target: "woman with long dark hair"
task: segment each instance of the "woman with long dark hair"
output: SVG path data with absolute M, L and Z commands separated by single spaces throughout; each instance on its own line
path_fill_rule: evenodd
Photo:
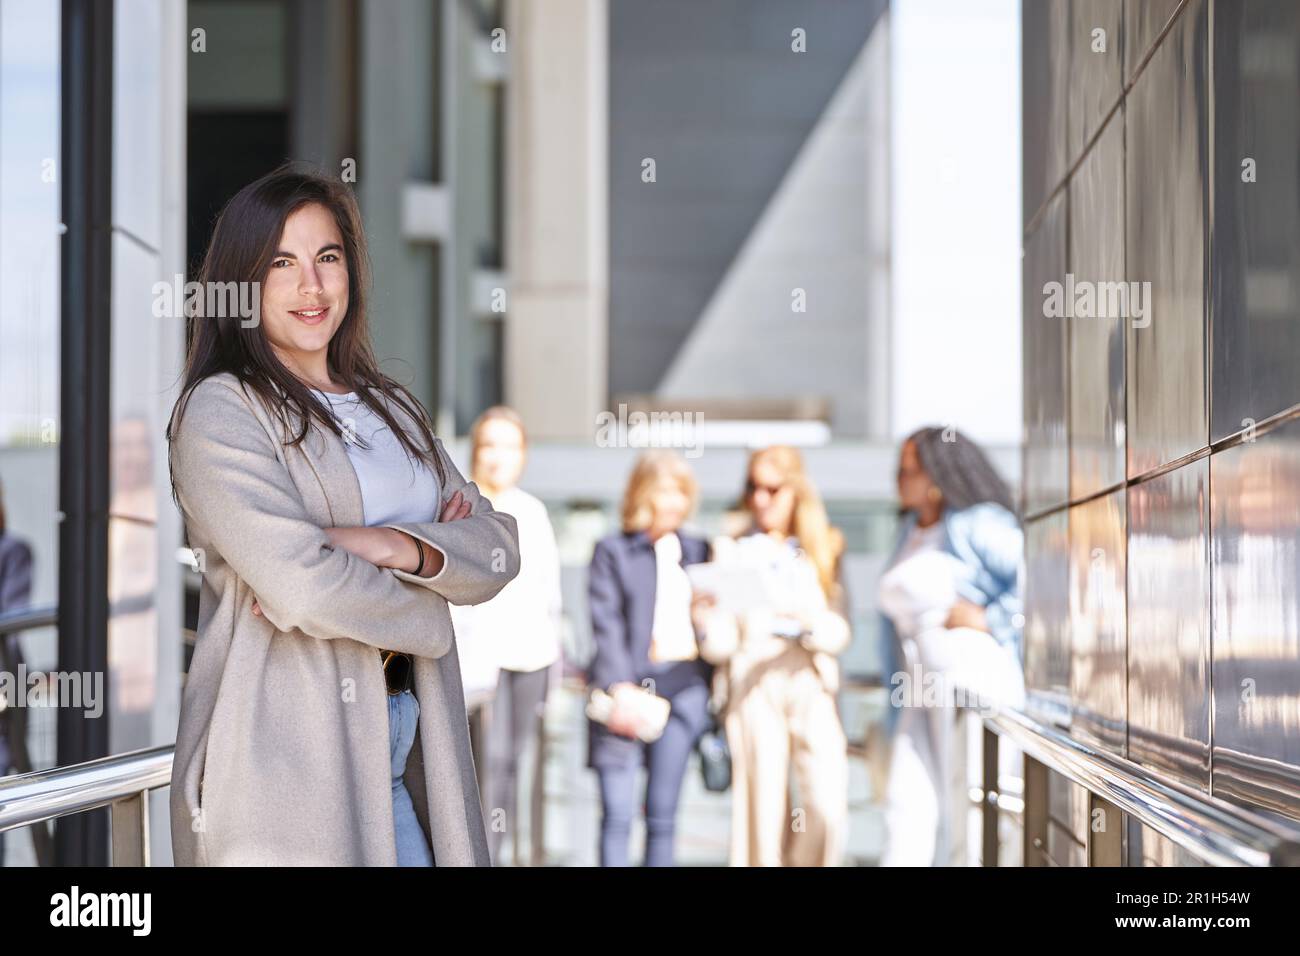
M 254 317 L 205 308 L 196 316 L 181 391 L 167 431 L 173 491 L 202 574 L 198 637 L 182 700 L 171 788 L 173 851 L 177 865 L 487 865 L 489 861 L 448 604 L 477 604 L 495 595 L 518 571 L 517 527 L 456 470 L 417 398 L 379 370 L 368 337 L 366 298 L 369 277 L 364 232 L 354 198 L 343 184 L 286 165 L 239 190 L 220 214 L 199 275 L 202 290 L 253 290 Z
M 928 427 L 914 432 L 902 444 L 897 481 L 903 518 L 896 547 L 879 581 L 879 601 L 886 682 L 891 688 L 890 724 L 896 724 L 886 799 L 886 844 L 882 865 L 928 865 L 934 862 L 944 794 L 935 723 L 957 699 L 973 705 L 1021 704 L 1024 692 L 1021 665 L 1023 535 L 1009 490 L 978 445 L 957 430 Z M 904 661 L 920 671 L 910 673 Z

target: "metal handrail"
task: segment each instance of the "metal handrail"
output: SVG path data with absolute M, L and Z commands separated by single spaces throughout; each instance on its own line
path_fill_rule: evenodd
M 1089 746 L 1018 711 L 1002 710 L 984 718 L 984 727 L 996 735 L 1007 739 L 1037 761 L 1111 803 L 1146 826 L 1208 864 L 1218 866 L 1294 866 L 1300 863 L 1300 826 L 1279 821 L 1157 777 L 1138 764 Z
M 165 745 L 101 758 L 70 766 L 32 772 L 0 779 L 0 832 L 110 805 L 119 800 L 170 785 L 174 745 Z
M 1276 820 L 1154 776 L 1140 765 L 1087 745 L 1018 711 L 1003 710 L 984 717 L 983 724 L 990 733 L 1011 742 L 1033 759 L 1102 798 L 1204 862 L 1218 866 L 1300 866 L 1300 826 Z M 0 832 L 112 805 L 114 863 L 131 862 L 148 865 L 148 792 L 170 785 L 175 745 L 166 745 L 102 758 L 80 764 L 0 779 Z M 996 803 L 1001 795 L 991 789 L 985 798 Z
M 0 779 L 0 833 L 14 828 L 44 823 L 51 820 L 108 806 L 112 808 L 111 837 L 114 866 L 149 865 L 148 793 L 170 785 L 175 745 L 165 745 L 101 758 L 70 766 L 32 772 Z
M 58 605 L 46 605 L 35 607 L 29 607 L 0 614 L 0 636 L 18 631 L 58 625 Z

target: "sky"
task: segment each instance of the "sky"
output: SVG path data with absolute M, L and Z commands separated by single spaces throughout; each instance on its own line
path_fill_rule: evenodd
M 893 427 L 898 438 L 925 424 L 955 425 L 981 442 L 1018 444 L 1021 430 L 1021 259 L 1020 6 L 1017 0 L 894 0 L 891 12 L 892 129 Z

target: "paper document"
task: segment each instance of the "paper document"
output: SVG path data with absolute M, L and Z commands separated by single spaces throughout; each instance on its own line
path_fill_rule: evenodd
M 685 569 L 695 593 L 707 593 L 714 596 L 717 608 L 735 613 L 739 613 L 769 604 L 768 590 L 761 570 L 753 566 L 733 562 L 725 563 L 708 562 L 687 565 Z

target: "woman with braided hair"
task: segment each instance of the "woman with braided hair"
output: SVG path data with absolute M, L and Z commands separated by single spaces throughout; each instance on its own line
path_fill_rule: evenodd
M 886 681 L 892 690 L 889 721 L 896 726 L 886 798 L 886 844 L 881 865 L 932 865 L 944 796 L 934 721 L 948 719 L 946 709 L 960 696 L 968 703 L 1020 706 L 1024 695 L 1021 661 L 1023 534 L 1007 487 L 977 444 L 956 430 L 931 427 L 919 429 L 902 443 L 897 483 L 903 519 L 896 548 L 879 582 Z M 920 672 L 905 673 L 901 662 L 910 659 Z

